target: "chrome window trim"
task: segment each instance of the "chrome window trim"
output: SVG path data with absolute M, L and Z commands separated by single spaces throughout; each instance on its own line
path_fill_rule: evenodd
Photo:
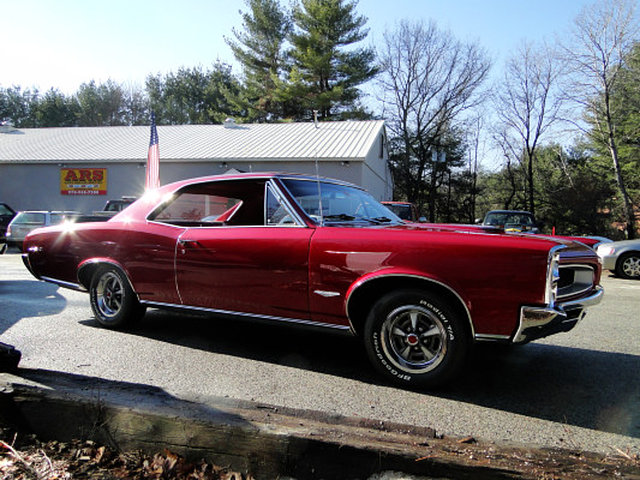
M 309 228 L 305 225 L 297 225 L 299 224 L 291 225 L 229 225 L 207 226 L 182 226 L 174 225 L 166 223 L 158 222 L 151 220 L 147 220 L 146 223 L 171 227 L 181 229 L 187 230 L 196 229 L 228 229 L 251 228 Z
M 301 218 L 291 205 L 286 197 L 280 189 L 279 184 L 271 179 L 265 183 L 264 208 L 264 226 L 275 227 L 307 227 L 306 223 Z M 295 225 L 267 225 L 267 194 L 270 190 L 276 198 L 295 222 Z
M 291 323 L 305 326 L 327 328 L 346 332 L 351 330 L 349 326 L 345 325 L 332 324 L 304 319 L 274 316 L 254 313 L 241 312 L 203 307 L 199 307 L 158 302 L 148 301 L 140 301 L 141 304 L 151 307 L 166 308 L 201 312 L 235 316 L 239 317 L 254 318 L 284 323 Z
M 282 192 L 277 182 L 273 182 L 275 178 L 281 178 L 276 176 L 260 176 L 258 177 L 252 177 L 253 180 L 265 180 L 265 185 L 263 209 L 263 225 L 227 225 L 205 226 L 185 226 L 164 222 L 149 218 L 154 212 L 164 204 L 169 202 L 172 199 L 167 197 L 174 197 L 184 189 L 196 185 L 200 185 L 210 183 L 215 183 L 237 181 L 237 182 L 246 181 L 247 179 L 230 178 L 228 179 L 211 179 L 190 183 L 171 193 L 166 195 L 157 203 L 151 208 L 144 218 L 145 222 L 149 224 L 161 225 L 179 229 L 210 229 L 243 228 L 290 228 L 299 227 L 308 228 L 306 223 L 295 210 Z M 292 225 L 266 225 L 266 211 L 267 189 L 271 190 L 278 200 L 292 217 L 295 223 Z M 236 213 L 235 211 L 232 216 Z

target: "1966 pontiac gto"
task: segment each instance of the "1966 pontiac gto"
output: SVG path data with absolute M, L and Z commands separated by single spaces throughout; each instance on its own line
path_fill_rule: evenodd
M 371 362 L 383 374 L 399 384 L 432 387 L 451 379 L 463 368 L 467 354 L 475 341 L 525 342 L 570 329 L 583 317 L 586 307 L 600 302 L 603 291 L 599 284 L 601 268 L 596 252 L 580 243 L 544 236 L 504 234 L 479 226 L 412 224 L 403 222 L 359 187 L 339 181 L 288 174 L 251 174 L 199 178 L 172 183 L 142 198 L 107 222 L 63 225 L 36 230 L 25 239 L 23 259 L 28 269 L 39 279 L 87 292 L 96 321 L 107 328 L 122 328 L 143 316 L 147 307 L 189 310 L 341 330 L 361 337 Z

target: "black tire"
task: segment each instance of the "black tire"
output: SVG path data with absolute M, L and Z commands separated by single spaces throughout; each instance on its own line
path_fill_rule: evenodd
M 125 275 L 118 268 L 111 266 L 99 268 L 92 278 L 90 289 L 90 303 L 96 320 L 104 327 L 115 329 L 125 328 L 143 317 L 146 310 L 139 302 Z
M 365 347 L 370 360 L 381 373 L 394 382 L 405 386 L 434 387 L 441 385 L 456 376 L 464 365 L 470 346 L 470 339 L 462 319 L 447 305 L 430 294 L 416 290 L 401 290 L 382 297 L 374 306 L 369 314 L 365 325 L 364 336 Z
M 620 256 L 616 263 L 616 274 L 622 278 L 631 279 L 640 279 L 640 252 L 630 252 Z

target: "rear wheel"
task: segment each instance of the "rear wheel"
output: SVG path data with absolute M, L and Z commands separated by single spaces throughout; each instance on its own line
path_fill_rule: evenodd
M 616 274 L 621 277 L 629 279 L 640 279 L 640 253 L 636 252 L 632 252 L 621 255 L 617 262 L 616 267 Z
M 93 276 L 90 288 L 90 302 L 96 320 L 103 326 L 110 328 L 122 328 L 142 318 L 146 309 L 139 302 L 127 279 L 120 270 L 111 266 L 100 268 Z
M 378 370 L 393 381 L 400 384 L 427 387 L 435 387 L 453 378 L 462 368 L 469 349 L 469 340 L 463 320 L 447 305 L 430 294 L 415 290 L 403 290 L 383 296 L 373 307 L 366 321 L 364 332 L 365 346 L 370 360 Z

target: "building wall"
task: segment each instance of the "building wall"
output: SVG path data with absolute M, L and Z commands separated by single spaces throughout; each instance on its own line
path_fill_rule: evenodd
M 391 200 L 393 197 L 393 185 L 391 175 L 388 164 L 388 150 L 386 144 L 386 137 L 381 133 L 366 157 L 363 165 L 362 180 L 362 185 L 378 200 Z
M 101 210 L 108 199 L 115 199 L 124 196 L 140 196 L 144 193 L 145 163 L 104 163 L 96 162 L 83 164 L 0 164 L 0 202 L 7 203 L 15 210 L 71 210 L 87 213 L 97 210 Z M 231 169 L 250 172 L 283 172 L 316 175 L 316 162 L 311 161 L 287 162 L 283 161 L 247 162 L 161 162 L 160 170 L 161 184 L 194 177 L 223 174 Z M 378 173 L 372 174 L 371 168 L 362 162 L 320 161 L 317 167 L 320 176 L 334 178 L 360 185 L 368 190 L 379 200 L 390 198 L 386 193 L 390 187 L 385 184 Z M 62 168 L 105 168 L 107 176 L 106 195 L 61 195 L 60 177 Z
M 15 210 L 72 210 L 88 213 L 95 210 L 101 210 L 108 199 L 119 198 L 124 195 L 139 195 L 143 190 L 145 174 L 144 164 L 101 164 L 90 163 L 86 164 L 61 165 L 57 164 L 0 164 L 0 201 L 8 204 Z M 79 168 L 105 168 L 107 173 L 107 190 L 105 195 L 61 195 L 61 169 L 66 167 Z

